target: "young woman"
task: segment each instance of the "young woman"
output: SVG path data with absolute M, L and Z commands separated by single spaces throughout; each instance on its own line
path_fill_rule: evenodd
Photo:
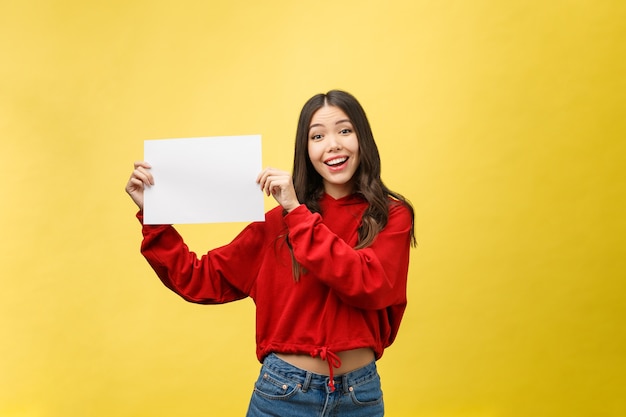
M 248 416 L 383 416 L 384 408 L 376 361 L 395 339 L 406 305 L 406 289 L 410 247 L 414 242 L 412 207 L 402 196 L 388 189 L 381 180 L 380 158 L 365 111 L 353 96 L 343 91 L 335 90 L 312 97 L 303 107 L 297 127 L 293 174 L 273 168 L 264 169 L 256 178 L 261 190 L 275 198 L 280 205 L 267 212 L 265 221 L 251 223 L 229 244 L 210 251 L 200 258 L 190 251 L 174 228 L 169 225 L 144 225 L 141 252 L 164 284 L 187 301 L 208 304 L 224 303 L 250 296 L 256 304 L 256 328 L 257 356 L 262 365 L 249 405 Z M 139 208 L 138 219 L 142 220 L 143 190 L 154 183 L 148 162 L 137 162 L 126 189 Z

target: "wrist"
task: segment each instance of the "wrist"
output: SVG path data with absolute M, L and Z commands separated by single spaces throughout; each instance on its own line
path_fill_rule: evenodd
M 288 213 L 289 213 L 300 206 L 300 203 L 296 203 L 292 205 L 291 205 L 288 207 L 284 207 L 285 211 Z
M 290 213 L 299 207 L 300 207 L 300 203 L 297 204 L 290 208 L 284 210 L 287 210 L 287 213 Z

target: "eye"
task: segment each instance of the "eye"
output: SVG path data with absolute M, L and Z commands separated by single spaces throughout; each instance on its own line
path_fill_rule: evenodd
M 311 135 L 310 139 L 313 140 L 320 140 L 322 139 L 322 135 L 320 134 L 313 134 L 315 135 Z
M 352 133 L 352 129 L 346 128 L 345 128 L 341 130 L 340 131 L 339 133 L 343 135 L 347 135 L 351 133 Z

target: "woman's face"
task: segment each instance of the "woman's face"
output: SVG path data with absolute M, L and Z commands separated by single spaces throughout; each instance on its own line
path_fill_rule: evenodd
M 339 107 L 326 105 L 314 113 L 309 128 L 308 151 L 309 157 L 313 166 L 323 179 L 325 192 L 336 199 L 346 196 L 352 193 L 354 189 L 354 175 L 359 165 L 359 148 L 358 139 L 351 122 L 346 114 Z

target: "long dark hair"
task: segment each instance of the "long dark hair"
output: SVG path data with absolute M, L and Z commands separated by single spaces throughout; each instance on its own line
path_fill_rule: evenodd
M 362 196 L 369 204 L 363 215 L 362 221 L 358 231 L 358 240 L 355 250 L 370 246 L 378 234 L 388 224 L 389 204 L 405 204 L 414 218 L 414 211 L 409 201 L 401 195 L 391 190 L 385 186 L 381 178 L 381 164 L 379 152 L 368 120 L 364 110 L 355 97 L 345 91 L 337 90 L 332 90 L 325 94 L 318 94 L 309 99 L 302 108 L 299 118 L 296 135 L 293 170 L 293 183 L 299 201 L 307 206 L 311 212 L 320 212 L 319 200 L 324 192 L 323 179 L 313 166 L 308 153 L 309 128 L 313 115 L 324 106 L 334 106 L 339 108 L 347 115 L 353 126 L 358 139 L 360 163 L 354 175 L 355 188 L 354 192 Z M 300 268 L 294 258 L 294 277 L 298 279 L 300 272 Z M 411 232 L 411 245 L 415 246 L 416 242 L 412 225 Z

